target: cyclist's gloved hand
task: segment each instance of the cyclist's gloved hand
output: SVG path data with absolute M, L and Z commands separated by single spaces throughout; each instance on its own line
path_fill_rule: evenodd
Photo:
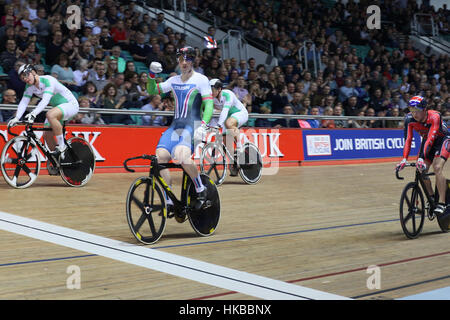
M 198 142 L 203 141 L 204 141 L 205 137 L 206 137 L 207 129 L 208 129 L 207 125 L 203 120 L 201 124 L 195 131 L 194 134 L 194 140 Z
M 425 171 L 426 169 L 426 165 L 423 159 L 422 158 L 418 158 L 418 159 L 416 163 L 416 168 L 421 172 Z
M 397 171 L 401 171 L 405 167 L 407 163 L 407 159 L 406 158 L 402 158 L 404 159 L 398 164 L 397 163 L 396 169 Z
M 20 121 L 19 118 L 15 117 L 9 121 L 7 125 L 8 128 L 12 128 L 13 127 Z
M 151 78 L 154 78 L 156 73 L 161 73 L 163 70 L 161 63 L 157 62 L 151 62 L 149 69 L 150 69 L 149 74 Z
M 31 112 L 25 116 L 25 121 L 31 124 L 35 122 L 34 121 L 36 117 L 33 112 Z

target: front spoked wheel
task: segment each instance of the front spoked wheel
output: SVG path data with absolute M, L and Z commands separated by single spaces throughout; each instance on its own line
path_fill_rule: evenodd
M 218 189 L 212 180 L 206 174 L 201 174 L 201 178 L 202 182 L 207 189 L 207 204 L 202 208 L 196 211 L 194 207 L 197 197 L 197 193 L 191 179 L 189 179 L 189 183 L 187 187 L 187 192 L 188 198 L 187 203 L 190 208 L 188 212 L 188 216 L 191 226 L 198 235 L 203 237 L 212 235 L 216 231 L 220 218 L 220 199 Z
M 38 149 L 35 144 L 23 136 L 17 136 L 7 142 L 2 151 L 0 161 L 2 174 L 6 182 L 12 187 L 22 189 L 31 186 L 37 178 L 39 174 L 41 163 Z
M 64 154 L 64 158 L 60 157 L 60 173 L 63 180 L 69 185 L 75 187 L 83 187 L 92 177 L 95 170 L 95 155 L 89 143 L 85 139 L 78 137 L 73 137 L 67 141 L 68 147 Z
M 221 185 L 224 181 L 227 173 L 226 156 L 222 146 L 213 142 L 205 145 L 202 151 L 200 159 L 200 166 L 201 172 L 211 177 L 216 185 L 217 186 Z
M 400 221 L 404 234 L 410 239 L 417 238 L 422 230 L 424 222 L 425 216 L 425 212 L 424 197 L 419 185 L 414 182 L 411 182 L 407 184 L 402 193 L 400 201 Z
M 129 190 L 126 201 L 126 213 L 128 224 L 133 235 L 138 241 L 147 244 L 152 244 L 158 241 L 162 235 L 165 228 L 167 215 L 165 201 L 160 187 L 152 178 L 146 177 L 140 177 L 133 182 Z

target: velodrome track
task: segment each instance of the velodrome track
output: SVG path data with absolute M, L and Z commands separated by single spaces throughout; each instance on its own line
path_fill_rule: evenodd
M 449 234 L 441 233 L 436 221 L 425 221 L 424 230 L 418 239 L 408 241 L 402 232 L 398 216 L 399 198 L 404 185 L 413 178 L 413 169 L 405 169 L 403 182 L 394 178 L 394 163 L 296 167 L 283 167 L 274 175 L 265 175 L 257 185 L 247 185 L 238 177 L 229 177 L 219 189 L 222 207 L 222 216 L 216 232 L 212 237 L 197 237 L 188 222 L 180 224 L 173 219 L 168 220 L 164 235 L 156 244 L 149 246 L 138 245 L 128 228 L 125 215 L 125 199 L 131 182 L 144 173 L 97 173 L 84 188 L 67 187 L 60 177 L 41 175 L 30 188 L 22 190 L 12 189 L 0 178 L 0 299 L 107 299 L 198 300 L 227 299 L 237 300 L 260 299 L 399 299 L 428 292 L 442 292 L 433 299 L 449 298 L 450 266 Z M 379 289 L 367 288 L 371 275 L 369 266 L 379 266 Z M 69 289 L 73 269 L 79 271 L 79 289 Z M 174 187 L 178 193 L 181 175 L 174 172 Z M 450 177 L 448 165 L 444 175 Z

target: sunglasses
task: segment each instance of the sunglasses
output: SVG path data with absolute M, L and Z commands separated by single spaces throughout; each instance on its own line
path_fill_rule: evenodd
M 408 107 L 410 108 L 408 108 L 410 112 L 418 112 L 423 111 L 425 110 L 416 107 L 410 106 Z

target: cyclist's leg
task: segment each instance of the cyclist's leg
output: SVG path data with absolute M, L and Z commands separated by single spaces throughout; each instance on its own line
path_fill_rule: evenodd
M 158 163 L 168 163 L 172 158 L 172 153 L 173 149 L 177 142 L 177 137 L 176 139 L 177 134 L 173 127 L 169 127 L 162 135 L 157 145 L 156 150 L 156 154 Z M 161 176 L 168 186 L 171 188 L 172 184 L 172 181 L 169 169 L 164 169 L 160 171 Z M 170 199 L 166 196 L 168 204 L 172 204 Z
M 59 105 L 49 110 L 46 115 L 47 120 L 51 127 L 54 135 L 56 138 L 56 143 L 60 151 L 63 151 L 66 147 L 64 142 L 63 129 L 63 122 L 71 119 L 76 116 L 79 110 L 79 105 L 76 99 Z M 46 141 L 50 148 L 49 141 Z
M 230 129 L 235 141 L 236 141 L 236 146 L 239 151 L 241 149 L 240 132 L 239 128 L 243 125 L 248 121 L 248 113 L 243 111 L 239 111 L 239 112 L 234 113 L 226 120 L 225 124 L 228 129 Z
M 61 109 L 54 107 L 47 112 L 46 117 L 45 126 L 50 126 L 52 129 L 52 131 L 45 131 L 43 135 L 44 139 L 48 146 L 51 151 L 55 150 L 55 147 L 61 143 L 61 137 L 63 143 L 62 132 L 62 127 L 61 122 L 63 117 L 63 113 Z M 57 137 L 57 141 L 55 143 L 55 137 Z
M 192 141 L 193 131 L 191 127 L 185 127 L 180 134 L 180 139 L 178 144 L 174 147 L 173 152 L 173 159 L 181 164 L 183 168 L 193 181 L 195 189 L 198 194 L 197 198 L 196 209 L 200 209 L 203 205 L 207 198 L 207 192 L 206 188 L 201 179 L 201 177 L 196 165 L 192 158 L 192 155 L 194 148 Z
M 156 154 L 158 162 L 159 163 L 167 163 L 171 160 L 171 156 L 169 151 L 166 149 L 161 147 L 156 149 Z M 166 183 L 167 183 L 170 187 L 172 183 L 169 169 L 164 169 L 160 171 L 161 176 Z
M 235 117 L 232 116 L 225 120 L 225 126 L 227 130 L 227 133 L 230 133 L 233 138 L 233 141 L 236 142 L 236 147 L 238 151 L 239 149 L 240 151 L 241 147 L 239 136 L 238 121 Z M 229 150 L 233 150 L 235 148 L 229 148 Z M 227 147 L 229 147 L 228 144 Z
M 433 160 L 433 158 L 429 159 L 424 154 L 423 150 L 425 142 L 425 139 L 423 139 L 422 143 L 420 148 L 418 157 L 424 159 L 426 165 L 426 169 L 424 173 L 427 173 Z M 424 178 L 424 182 L 427 193 L 433 196 L 434 197 L 433 189 L 431 181 L 429 177 L 427 176 L 425 177 Z
M 439 152 L 437 153 L 432 165 L 435 173 L 436 179 L 436 185 L 438 189 L 439 195 L 439 203 L 446 204 L 446 196 L 447 184 L 445 176 L 443 174 L 443 168 L 450 153 L 450 139 L 445 139 L 442 144 L 443 145 L 439 148 Z

